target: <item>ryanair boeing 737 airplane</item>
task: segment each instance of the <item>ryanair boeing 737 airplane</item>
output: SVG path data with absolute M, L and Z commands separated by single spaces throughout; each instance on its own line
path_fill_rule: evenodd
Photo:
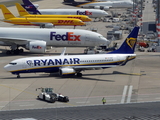
M 59 72 L 60 76 L 69 75 L 77 75 L 77 77 L 82 77 L 82 75 L 81 71 L 86 70 L 90 70 L 95 68 L 98 69 L 104 69 L 112 67 L 121 66 L 125 65 L 127 62 L 135 58 L 136 56 L 136 54 L 134 54 L 134 50 L 136 45 L 139 28 L 140 27 L 135 27 L 123 43 L 120 47 L 120 48 L 107 54 L 84 55 L 64 55 L 64 51 L 61 55 L 62 56 L 52 56 L 36 57 L 22 58 L 14 60 L 5 66 L 4 67 L 5 69 L 13 74 L 17 75 L 17 78 L 19 78 L 21 73 L 30 73 L 43 72 L 50 73 Z

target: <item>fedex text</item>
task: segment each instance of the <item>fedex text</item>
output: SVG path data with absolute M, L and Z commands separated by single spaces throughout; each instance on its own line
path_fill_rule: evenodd
M 92 15 L 92 12 L 86 11 L 83 12 L 77 11 L 77 15 Z
M 80 38 L 81 35 L 74 35 L 74 32 L 66 32 L 66 34 L 56 34 L 56 32 L 51 32 L 50 35 L 50 40 L 53 40 L 54 39 L 58 41 L 62 40 L 65 41 L 81 41 Z

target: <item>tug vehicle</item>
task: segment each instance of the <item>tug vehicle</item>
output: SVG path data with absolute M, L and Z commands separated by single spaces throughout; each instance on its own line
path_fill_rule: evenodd
M 37 96 L 38 99 L 46 101 L 53 103 L 57 101 L 64 102 L 69 102 L 69 100 L 68 96 L 64 96 L 61 94 L 55 93 L 53 92 L 53 88 L 39 88 L 37 89 L 41 89 L 41 93 Z

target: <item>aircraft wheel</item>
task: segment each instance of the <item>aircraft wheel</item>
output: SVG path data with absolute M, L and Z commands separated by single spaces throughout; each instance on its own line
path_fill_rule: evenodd
M 55 97 L 51 98 L 50 97 L 50 102 L 53 103 L 57 100 L 56 99 Z
M 13 51 L 15 55 L 18 55 L 19 53 L 19 49 L 17 49 Z
M 6 50 L 6 54 L 9 55 L 11 54 L 11 51 L 8 50 L 7 52 Z
M 45 24 L 41 24 L 43 25 L 40 25 L 40 28 L 45 28 Z
M 82 77 L 82 73 L 77 73 L 77 77 Z
M 12 55 L 14 54 L 14 50 L 12 50 L 10 51 Z
M 20 75 L 17 75 L 17 78 L 20 78 Z
M 43 95 L 43 99 L 45 102 L 45 95 Z
M 22 53 L 25 51 L 22 49 L 20 49 L 19 52 Z

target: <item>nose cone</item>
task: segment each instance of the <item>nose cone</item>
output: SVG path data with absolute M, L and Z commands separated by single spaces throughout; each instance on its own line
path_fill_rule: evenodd
M 8 64 L 4 66 L 4 68 L 6 71 L 10 71 L 9 65 Z
M 105 11 L 103 11 L 102 14 L 103 16 L 107 16 L 109 14 Z
M 85 22 L 81 22 L 83 21 L 79 22 L 79 25 L 86 25 Z
M 93 20 L 90 18 L 86 18 L 86 21 L 84 22 L 89 22 Z
M 104 37 L 101 37 L 101 42 L 100 43 L 105 45 L 109 45 L 110 43 L 111 42 Z

